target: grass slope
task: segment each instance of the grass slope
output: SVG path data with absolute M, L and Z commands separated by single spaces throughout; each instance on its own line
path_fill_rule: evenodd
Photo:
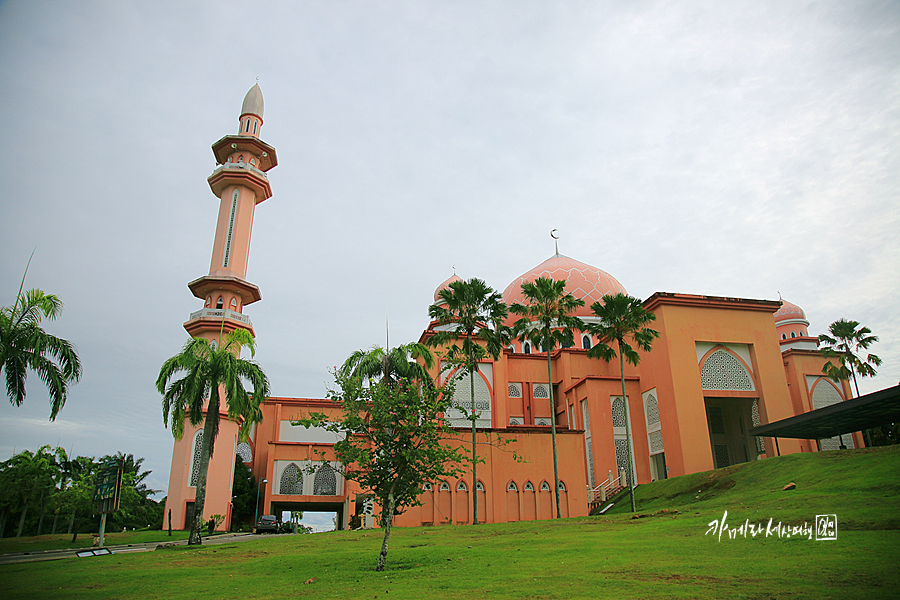
M 574 519 L 472 526 L 394 529 L 386 573 L 373 572 L 381 539 L 381 531 L 336 532 L 301 536 L 278 537 L 252 542 L 0 567 L 0 595 L 4 598 L 433 598 L 437 599 L 522 598 L 897 598 L 900 592 L 900 531 L 896 514 L 900 505 L 900 447 L 882 449 L 795 455 L 645 485 L 637 489 L 640 519 L 626 513 Z M 838 540 L 824 541 L 761 535 L 751 538 L 706 535 L 710 522 L 719 520 L 727 509 L 729 524 L 736 527 L 746 520 L 812 524 L 816 514 L 837 514 Z M 796 482 L 797 490 L 781 491 L 788 482 Z

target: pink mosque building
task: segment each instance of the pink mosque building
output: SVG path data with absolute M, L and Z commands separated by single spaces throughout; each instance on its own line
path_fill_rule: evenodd
M 575 346 L 552 351 L 553 381 L 547 381 L 546 354 L 527 343 L 513 342 L 498 359 L 479 363 L 473 400 L 467 375 L 457 383 L 455 401 L 459 406 L 476 406 L 483 464 L 474 483 L 469 475 L 424 485 L 421 506 L 409 509 L 394 520 L 399 527 L 472 522 L 472 494 L 477 494 L 480 522 L 501 522 L 550 518 L 555 514 L 550 424 L 556 420 L 562 516 L 587 516 L 593 500 L 614 485 L 627 465 L 626 420 L 630 419 L 637 483 L 713 469 L 781 454 L 838 448 L 840 439 L 807 440 L 755 438 L 747 430 L 851 398 L 847 382 L 836 383 L 822 376 L 823 361 L 803 310 L 790 302 L 656 292 L 643 303 L 655 316 L 659 337 L 637 367 L 625 365 L 627 413 L 623 402 L 618 362 L 606 363 L 586 356 L 595 340 L 586 332 L 577 332 Z M 372 500 L 352 482 L 343 480 L 332 455 L 330 464 L 322 464 L 318 452 L 328 454 L 335 440 L 328 432 L 294 426 L 290 422 L 312 411 L 339 412 L 328 399 L 270 398 L 262 406 L 264 417 L 244 443 L 238 439 L 238 427 L 223 414 L 216 449 L 209 466 L 205 518 L 215 513 L 227 516 L 220 529 L 230 528 L 234 458 L 237 454 L 259 480 L 265 479 L 259 514 L 278 514 L 286 510 L 337 512 L 339 528 L 346 528 L 352 515 L 371 524 Z M 260 139 L 264 105 L 260 86 L 254 85 L 243 100 L 237 134 L 224 136 L 212 146 L 217 165 L 207 181 L 220 203 L 209 274 L 187 284 L 204 306 L 183 323 L 189 335 L 217 341 L 221 332 L 242 328 L 255 333 L 244 307 L 261 299 L 258 287 L 245 280 L 255 207 L 273 195 L 266 173 L 277 165 L 276 150 Z M 590 305 L 608 293 L 627 292 L 618 279 L 597 268 L 557 253 L 512 281 L 502 294 L 507 305 L 522 299 L 520 284 L 544 276 L 567 280 L 566 290 L 586 302 L 575 314 L 590 323 Z M 184 437 L 174 444 L 166 511 L 171 510 L 173 528 L 184 527 L 192 514 L 202 429 L 186 425 Z M 460 445 L 470 440 L 470 422 L 453 409 L 444 416 L 457 431 Z M 518 462 L 510 450 L 487 442 L 512 437 Z M 864 445 L 860 433 L 842 436 L 847 447 Z M 424 323 L 420 342 L 434 334 L 436 323 Z M 438 286 L 434 297 L 454 279 L 455 275 Z

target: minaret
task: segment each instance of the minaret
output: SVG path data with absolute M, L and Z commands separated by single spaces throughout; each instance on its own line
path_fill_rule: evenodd
M 250 90 L 243 101 L 237 134 L 225 136 L 211 146 L 218 166 L 208 178 L 211 190 L 220 200 L 218 216 L 209 274 L 191 282 L 188 286 L 195 296 L 204 300 L 204 308 L 192 314 L 184 326 L 192 337 L 218 338 L 220 330 L 229 331 L 242 327 L 253 333 L 251 322 L 243 313 L 243 307 L 261 299 L 258 287 L 245 281 L 253 220 L 256 205 L 271 197 L 272 193 L 266 172 L 278 164 L 275 149 L 259 139 L 264 105 L 261 91 L 257 83 Z
M 264 105 L 262 93 L 257 83 L 250 89 L 243 100 L 237 135 L 226 135 L 211 146 L 218 166 L 208 178 L 211 190 L 219 199 L 219 209 L 209 274 L 189 283 L 188 287 L 194 295 L 204 301 L 204 308 L 191 314 L 184 327 L 191 337 L 201 337 L 220 343 L 220 336 L 242 327 L 254 335 L 252 323 L 243 312 L 244 307 L 261 299 L 259 288 L 246 280 L 252 226 L 256 205 L 271 197 L 272 193 L 266 172 L 277 165 L 275 149 L 259 139 L 263 118 Z M 172 529 L 187 529 L 196 491 L 195 458 L 199 458 L 199 437 L 203 426 L 195 427 L 186 422 L 183 438 L 175 441 L 163 527 L 168 528 L 170 517 Z M 231 522 L 231 504 L 234 464 L 238 441 L 238 423 L 228 420 L 224 403 L 220 409 L 221 419 L 214 452 L 209 464 L 204 512 L 204 521 L 216 513 L 227 517 L 218 529 L 228 530 Z

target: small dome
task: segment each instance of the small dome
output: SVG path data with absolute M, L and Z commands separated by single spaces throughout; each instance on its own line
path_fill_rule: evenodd
M 253 114 L 263 119 L 264 105 L 263 96 L 260 87 L 256 83 L 248 92 L 245 97 L 242 104 L 241 115 L 248 114 Z
M 790 302 L 782 300 L 782 305 L 780 309 L 773 314 L 776 323 L 787 320 L 798 319 L 806 321 L 806 317 L 804 311 L 798 306 Z
M 449 289 L 450 284 L 457 281 L 461 281 L 461 278 L 454 273 L 452 276 L 439 285 L 435 291 L 434 296 L 434 301 L 438 303 L 441 299 L 440 296 L 440 292 L 445 289 Z
M 627 294 L 625 288 L 611 275 L 597 268 L 560 254 L 556 254 L 516 279 L 504 291 L 502 297 L 507 306 L 515 303 L 526 304 L 521 289 L 522 283 L 531 282 L 541 277 L 566 280 L 565 290 L 577 298 L 585 301 L 585 305 L 576 309 L 573 315 L 581 317 L 594 315 L 590 307 L 595 302 L 601 300 L 604 295 L 620 293 Z

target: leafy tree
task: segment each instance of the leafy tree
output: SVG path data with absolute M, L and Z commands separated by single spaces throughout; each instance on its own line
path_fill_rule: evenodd
M 857 397 L 860 396 L 857 379 L 857 374 L 861 377 L 870 377 L 876 374 L 875 367 L 880 366 L 882 361 L 877 355 L 869 354 L 863 359 L 863 351 L 867 350 L 874 343 L 878 341 L 878 337 L 871 334 L 871 330 L 867 327 L 861 327 L 859 322 L 841 318 L 829 326 L 829 334 L 819 334 L 819 345 L 825 345 L 819 350 L 823 357 L 836 360 L 836 365 L 830 359 L 823 367 L 823 374 L 836 381 L 853 379 Z
M 203 338 L 195 338 L 188 341 L 180 353 L 165 361 L 160 371 L 156 384 L 163 397 L 163 421 L 170 426 L 176 439 L 183 437 L 185 419 L 195 426 L 204 423 L 194 514 L 189 540 L 189 545 L 202 544 L 201 533 L 205 500 L 207 471 L 219 425 L 220 395 L 224 394 L 228 417 L 236 421 L 241 420 L 241 438 L 246 439 L 251 425 L 262 420 L 262 413 L 259 407 L 269 394 L 269 381 L 262 369 L 257 363 L 240 358 L 241 350 L 246 347 L 255 356 L 254 339 L 247 330 L 238 329 L 225 335 L 224 342 L 218 346 Z M 249 395 L 244 386 L 245 379 L 252 387 L 253 393 Z M 203 417 L 204 401 L 209 398 L 205 421 Z M 180 371 L 185 373 L 181 379 L 172 380 Z
M 624 368 L 625 360 L 636 367 L 640 361 L 640 354 L 627 342 L 627 337 L 642 351 L 649 352 L 653 342 L 660 334 L 647 326 L 656 319 L 656 315 L 644 308 L 640 300 L 622 293 L 612 295 L 606 294 L 601 300 L 592 304 L 591 309 L 600 320 L 587 326 L 587 330 L 600 340 L 587 352 L 588 357 L 601 359 L 609 363 L 618 354 L 619 358 L 622 393 L 626 416 L 626 440 L 629 474 L 629 492 L 632 512 L 635 512 L 634 488 L 635 484 L 635 472 L 631 450 L 631 435 L 628 402 L 625 389 Z
M 67 341 L 45 332 L 41 327 L 42 318 L 55 319 L 61 311 L 62 303 L 57 297 L 37 289 L 29 290 L 23 294 L 20 288 L 13 306 L 0 308 L 0 369 L 5 377 L 6 391 L 11 403 L 19 407 L 26 398 L 25 384 L 27 371 L 32 370 L 42 379 L 49 391 L 50 405 L 50 421 L 54 420 L 66 401 L 69 384 L 80 380 L 82 368 L 74 346 Z
M 335 375 L 338 389 L 329 393 L 329 397 L 341 407 L 342 415 L 337 419 L 322 413 L 313 413 L 294 424 L 321 428 L 346 435 L 333 446 L 335 458 L 342 464 L 341 471 L 345 479 L 357 481 L 362 489 L 372 492 L 381 507 L 381 520 L 384 536 L 376 570 L 384 571 L 394 513 L 402 512 L 404 508 L 421 504 L 419 498 L 424 483 L 455 475 L 461 470 L 456 466 L 463 458 L 456 449 L 442 443 L 442 438 L 449 430 L 443 422 L 442 414 L 449 409 L 453 392 L 452 380 L 440 389 L 434 386 L 422 385 L 420 381 L 401 378 L 395 381 L 382 380 L 364 387 L 362 377 L 348 375 L 339 369 Z
M 554 397 L 551 357 L 551 353 L 558 344 L 563 347 L 573 346 L 573 330 L 584 329 L 583 321 L 570 314 L 577 308 L 584 305 L 584 301 L 565 291 L 566 281 L 542 277 L 532 282 L 522 283 L 521 288 L 526 304 L 513 304 L 509 309 L 511 313 L 522 316 L 513 326 L 514 336 L 523 341 L 529 340 L 533 345 L 541 348 L 547 354 L 548 386 L 550 391 L 551 425 L 557 519 L 561 517 L 556 432 L 556 401 Z
M 439 292 L 440 300 L 429 307 L 429 316 L 447 330 L 438 330 L 425 342 L 429 346 L 446 346 L 447 360 L 463 365 L 469 374 L 471 409 L 467 415 L 471 422 L 472 443 L 471 460 L 473 475 L 473 523 L 478 525 L 476 426 L 477 413 L 475 405 L 474 381 L 478 362 L 490 354 L 496 361 L 510 337 L 504 323 L 509 312 L 499 293 L 491 288 L 481 279 L 473 278 L 467 281 L 459 280 L 453 282 Z M 464 414 L 465 407 L 457 406 Z
M 367 351 L 361 350 L 354 351 L 346 360 L 339 370 L 340 374 L 346 377 L 356 377 L 366 381 L 375 382 L 381 380 L 389 382 L 397 381 L 401 378 L 416 379 L 424 382 L 431 383 L 431 378 L 428 371 L 434 363 L 433 355 L 427 347 L 418 343 L 409 343 L 387 350 L 378 346 L 374 346 Z M 424 365 L 415 361 L 421 357 Z

